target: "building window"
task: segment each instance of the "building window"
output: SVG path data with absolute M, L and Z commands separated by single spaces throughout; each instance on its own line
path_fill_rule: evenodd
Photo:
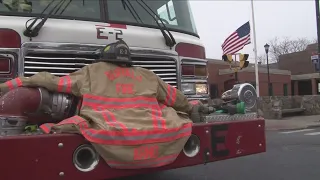
M 283 84 L 283 94 L 284 96 L 288 96 L 288 88 L 287 84 Z

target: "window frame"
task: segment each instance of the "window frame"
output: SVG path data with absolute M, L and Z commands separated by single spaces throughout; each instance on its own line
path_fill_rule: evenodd
M 98 0 L 100 5 L 100 19 L 92 18 L 80 17 L 72 16 L 68 16 L 58 15 L 60 16 L 51 15 L 51 17 L 49 18 L 56 19 L 73 20 L 87 21 L 98 22 L 106 22 L 106 10 L 104 4 L 105 4 L 104 1 L 106 0 Z M 39 17 L 40 15 L 40 13 L 34 13 L 30 14 L 21 12 L 6 12 L 0 11 L 0 16 L 12 16 L 27 17 L 31 17 L 31 18 L 35 17 Z M 42 15 L 41 17 L 43 17 Z
M 99 0 L 100 6 L 100 19 L 92 18 L 81 17 L 67 16 L 55 16 L 53 15 L 49 18 L 55 19 L 72 20 L 87 21 L 101 23 L 119 24 L 123 24 L 133 26 L 149 28 L 158 29 L 160 28 L 156 25 L 146 25 L 138 23 L 121 21 L 117 21 L 109 20 L 108 13 L 107 14 L 108 9 L 107 0 Z M 28 13 L 18 12 L 1 12 L 0 10 L 0 16 L 12 16 L 29 17 L 33 18 L 34 17 L 39 17 L 41 13 L 26 14 Z M 168 27 L 170 31 L 182 33 L 194 36 L 198 38 L 200 38 L 200 36 L 196 33 L 179 29 Z
M 149 28 L 158 29 L 160 28 L 156 25 L 143 24 L 132 22 L 118 21 L 110 20 L 107 12 L 108 8 L 107 0 L 101 0 L 105 2 L 104 3 L 105 15 L 107 23 L 118 24 L 124 24 L 132 26 L 144 27 Z M 198 38 L 200 38 L 200 36 L 196 33 L 179 29 L 168 27 L 167 26 L 168 30 L 172 31 L 186 34 L 194 36 Z

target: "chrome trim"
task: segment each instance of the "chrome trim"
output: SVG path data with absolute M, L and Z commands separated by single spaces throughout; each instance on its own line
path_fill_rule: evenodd
M 188 57 L 183 57 L 181 56 L 180 58 L 182 63 L 186 61 L 195 62 L 201 62 L 206 63 L 209 61 L 205 59 L 194 58 Z
M 9 65 L 9 71 L 0 71 L 0 74 L 8 74 L 12 71 L 12 67 L 11 64 L 15 62 L 15 58 L 14 55 L 10 54 L 0 53 L 0 57 L 7 58 L 11 59 L 10 60 Z
M 77 169 L 82 172 L 89 172 L 95 169 L 99 163 L 100 159 L 100 156 L 91 144 L 84 144 L 77 147 L 77 149 L 73 152 L 73 156 L 72 159 L 73 163 L 76 168 Z M 81 152 L 85 151 L 90 154 L 85 154 L 85 156 L 83 157 L 81 157 Z M 89 155 L 91 156 L 88 156 Z
M 19 73 L 23 76 L 24 74 L 31 75 L 38 72 L 38 70 L 44 69 L 51 70 L 56 70 L 75 71 L 86 65 L 90 64 L 94 59 L 83 57 L 84 56 L 92 56 L 97 55 L 100 49 L 105 45 L 78 44 L 74 43 L 47 43 L 31 42 L 27 42 L 22 44 L 21 63 L 19 63 Z M 158 75 L 167 83 L 169 83 L 176 87 L 180 88 L 179 77 L 179 72 L 178 68 L 180 63 L 179 62 L 177 53 L 173 51 L 145 48 L 130 47 L 131 53 L 133 57 L 135 63 L 137 63 L 137 66 L 143 67 L 151 70 Z M 41 53 L 49 53 L 47 52 L 61 55 L 66 54 L 66 56 L 71 54 L 74 57 L 41 57 Z M 50 72 L 54 75 L 66 75 L 71 72 L 60 72 Z M 53 60 L 69 60 L 72 62 L 53 62 Z M 40 57 L 33 56 L 29 53 L 35 53 L 36 55 L 40 54 Z M 153 59 L 150 62 L 147 58 Z M 81 56 L 81 58 L 77 58 L 77 55 Z M 31 71 L 24 71 L 28 69 Z M 83 62 L 76 63 L 80 61 Z M 63 66 L 65 67 L 58 67 Z
M 187 95 L 188 100 L 208 100 L 209 99 L 209 95 L 201 96 L 203 95 L 199 96 L 201 95 Z
M 76 53 L 79 51 L 83 52 L 86 51 L 89 53 L 93 52 L 91 51 L 96 51 L 105 46 L 105 45 L 94 44 L 90 44 L 70 43 L 60 43 L 44 42 L 46 43 L 40 42 L 26 42 L 21 45 L 21 47 L 31 49 L 37 49 L 35 50 L 44 49 L 49 49 L 60 50 L 66 52 L 71 52 Z M 130 49 L 131 53 L 138 54 L 154 55 L 173 56 L 178 56 L 178 53 L 174 51 L 169 50 L 165 50 L 148 48 L 134 47 L 130 47 Z
M 198 153 L 199 155 L 200 149 L 200 143 L 201 145 L 199 137 L 193 134 L 189 137 L 189 138 L 185 144 L 184 148 L 183 146 L 183 151 L 185 155 L 186 156 L 190 158 L 195 157 Z
M 34 52 L 38 54 L 51 52 L 54 53 L 64 54 L 83 55 L 93 55 L 97 54 L 99 50 L 106 45 L 90 44 L 69 43 L 35 42 L 26 42 L 21 45 L 21 50 L 18 49 L 19 57 L 18 62 L 18 73 L 20 77 L 24 75 L 25 64 L 28 64 L 32 66 L 26 67 L 26 69 L 41 69 L 41 66 L 33 67 L 32 64 L 51 65 L 61 65 L 82 66 L 90 64 L 88 63 L 74 63 L 52 62 L 38 62 L 32 61 L 25 62 L 23 58 L 35 58 L 31 56 L 27 56 L 26 57 L 27 53 Z M 162 75 L 165 76 L 173 76 L 171 77 L 162 77 L 163 80 L 168 83 L 176 83 L 177 88 L 181 90 L 181 83 L 195 82 L 203 83 L 207 83 L 207 77 L 196 77 L 186 78 L 181 76 L 181 64 L 193 64 L 202 65 L 206 66 L 208 61 L 204 59 L 193 58 L 178 56 L 177 52 L 170 50 L 165 50 L 148 48 L 134 47 L 130 47 L 131 52 L 133 56 L 137 56 L 145 58 L 151 57 L 152 58 L 167 58 L 160 62 L 165 64 L 160 65 L 159 69 L 152 70 L 155 72 L 167 72 Z M 156 66 L 156 61 L 139 61 L 138 59 L 137 63 L 149 63 L 144 67 L 152 67 L 154 63 Z M 190 95 L 187 97 L 195 97 L 201 99 L 208 98 L 209 94 L 200 95 Z M 78 58 L 67 58 L 73 60 L 91 61 L 94 59 Z M 76 70 L 81 68 L 73 67 L 63 67 L 63 69 L 68 70 Z M 54 75 L 65 75 L 68 73 L 56 72 L 55 71 Z M 37 72 L 30 71 L 25 74 L 32 74 Z M 44 57 L 48 60 L 57 58 Z M 172 71 L 175 63 L 175 71 Z M 58 69 L 56 68 L 51 66 L 51 69 Z M 160 69 L 166 67 L 170 69 Z M 174 79 L 174 74 L 176 75 Z
M 36 111 L 36 112 L 40 112 L 41 108 L 41 106 L 43 103 L 43 95 L 42 88 L 37 88 L 39 92 L 40 96 L 40 100 L 39 105 Z
M 207 80 L 205 79 L 182 79 L 181 83 L 207 83 Z
M 148 48 L 134 47 L 130 47 L 130 49 L 131 53 L 140 54 L 157 55 L 169 56 L 173 56 L 178 57 L 178 53 L 176 51 L 168 50 L 164 50 Z
M 8 56 L 12 59 L 12 63 L 11 64 L 13 65 L 10 65 L 11 72 L 14 72 L 14 74 L 7 74 L 9 75 L 4 74 L 0 75 L 3 77 L 0 79 L 7 79 L 9 80 L 13 78 L 11 77 L 17 77 L 15 76 L 19 73 L 16 72 L 20 70 L 14 68 L 16 68 L 16 65 L 20 64 L 19 63 L 19 59 L 20 49 L 18 48 L 0 48 L 0 55 L 4 55 L 3 54 Z
M 200 62 L 183 62 L 180 64 L 185 65 L 199 65 L 206 66 L 206 63 Z
M 208 76 L 182 76 L 181 71 L 180 69 L 180 81 L 178 81 L 182 84 L 183 83 L 203 83 L 207 84 L 208 92 L 207 94 L 199 94 L 187 95 L 188 99 L 192 100 L 195 99 L 208 100 L 209 96 L 209 88 L 207 78 L 208 80 Z M 183 65 L 199 65 L 206 66 L 207 68 L 207 64 L 208 60 L 204 59 L 195 58 L 185 57 L 180 57 L 180 68 L 182 64 Z

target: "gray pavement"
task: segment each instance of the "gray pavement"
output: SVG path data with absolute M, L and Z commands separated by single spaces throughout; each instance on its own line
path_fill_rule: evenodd
M 306 128 L 308 129 L 292 130 L 274 130 L 266 132 L 267 138 L 267 151 L 266 153 L 249 156 L 217 162 L 206 165 L 202 165 L 184 168 L 145 175 L 123 178 L 120 180 L 133 180 L 137 179 L 142 180 L 258 180 L 320 180 L 320 128 Z

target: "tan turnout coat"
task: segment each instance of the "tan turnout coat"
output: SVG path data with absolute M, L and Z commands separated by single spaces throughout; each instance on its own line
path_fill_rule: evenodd
M 62 133 L 79 133 L 92 143 L 97 151 L 110 167 L 121 169 L 135 169 L 157 167 L 163 166 L 172 163 L 177 157 L 183 148 L 192 131 L 192 122 L 189 118 L 188 114 L 192 108 L 185 97 L 180 91 L 164 82 L 155 74 L 151 71 L 138 67 L 121 67 L 110 63 L 100 62 L 86 66 L 75 72 L 63 77 L 58 77 L 46 72 L 41 72 L 30 77 L 23 77 L 17 78 L 0 85 L 1 91 L 5 92 L 9 90 L 20 86 L 35 87 L 44 87 L 51 91 L 69 93 L 82 98 L 79 114 L 64 120 L 57 124 L 44 124 L 40 126 L 43 131 L 47 133 L 53 132 Z

